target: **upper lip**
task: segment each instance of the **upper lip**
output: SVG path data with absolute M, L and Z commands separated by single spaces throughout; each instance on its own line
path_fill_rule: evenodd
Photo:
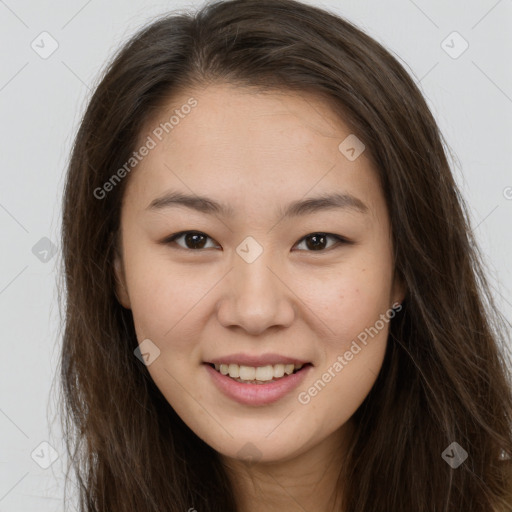
M 257 367 L 280 364 L 306 364 L 309 362 L 300 359 L 272 353 L 258 355 L 240 354 L 232 354 L 211 359 L 205 362 L 212 364 L 236 364 L 246 366 Z

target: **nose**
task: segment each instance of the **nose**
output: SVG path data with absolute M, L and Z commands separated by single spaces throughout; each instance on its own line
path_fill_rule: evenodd
M 285 327 L 291 325 L 295 316 L 295 309 L 294 304 L 297 296 L 292 292 L 293 286 L 287 283 L 283 272 L 271 256 L 271 251 L 264 251 L 252 264 L 245 261 L 235 254 L 232 270 L 228 273 L 223 281 L 223 286 L 217 309 L 218 320 L 225 327 L 239 327 L 252 335 L 259 335 L 271 327 Z

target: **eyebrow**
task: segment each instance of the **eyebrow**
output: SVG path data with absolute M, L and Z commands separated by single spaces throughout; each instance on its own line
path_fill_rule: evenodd
M 278 209 L 277 214 L 278 217 L 296 217 L 331 209 L 346 209 L 355 211 L 361 213 L 368 213 L 368 208 L 359 198 L 347 193 L 331 193 L 317 197 L 294 201 L 288 204 L 286 207 Z M 153 200 L 145 210 L 156 211 L 168 208 L 177 207 L 185 207 L 203 213 L 211 215 L 220 215 L 226 217 L 230 217 L 234 216 L 234 211 L 231 206 L 214 200 L 204 196 L 190 195 L 175 191 L 171 191 Z

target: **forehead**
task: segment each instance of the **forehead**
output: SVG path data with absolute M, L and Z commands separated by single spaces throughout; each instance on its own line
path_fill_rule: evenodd
M 382 207 L 383 199 L 376 174 L 365 152 L 351 162 L 339 149 L 339 144 L 352 135 L 347 125 L 333 112 L 328 103 L 311 94 L 285 91 L 264 92 L 222 84 L 217 84 L 200 89 L 189 90 L 175 96 L 145 126 L 139 139 L 140 145 L 150 137 L 155 145 L 138 164 L 131 176 L 127 193 L 136 193 L 142 201 L 139 207 L 143 207 L 167 190 L 178 190 L 183 193 L 217 197 L 220 202 L 244 209 L 262 207 L 271 203 L 282 203 L 333 192 L 348 193 L 363 198 L 372 211 Z

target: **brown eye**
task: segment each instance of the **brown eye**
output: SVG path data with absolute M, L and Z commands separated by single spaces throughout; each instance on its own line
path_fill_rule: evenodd
M 345 243 L 351 243 L 341 236 L 327 233 L 313 233 L 306 236 L 301 239 L 301 243 L 305 243 L 305 247 L 307 248 L 307 252 L 318 251 L 324 251 L 326 248 L 327 241 L 329 238 L 335 240 L 338 244 Z M 338 245 L 335 243 L 327 247 L 330 248 L 334 245 Z
M 183 239 L 183 245 L 180 243 L 177 244 L 183 249 L 196 250 L 200 250 L 205 249 L 206 241 L 211 238 L 204 233 L 192 231 L 184 231 L 176 234 L 165 240 L 165 243 L 169 243 L 174 242 L 180 239 Z

